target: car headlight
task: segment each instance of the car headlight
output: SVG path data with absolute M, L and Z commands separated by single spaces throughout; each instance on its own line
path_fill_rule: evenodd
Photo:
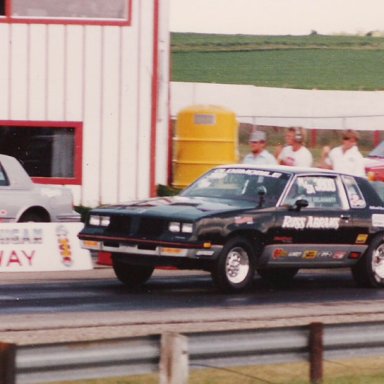
M 110 218 L 109 216 L 99 215 L 90 215 L 89 222 L 90 225 L 96 226 L 100 226 L 107 227 L 110 223 Z
M 170 232 L 177 233 L 192 233 L 193 231 L 193 224 L 191 223 L 174 222 L 170 222 L 168 227 Z

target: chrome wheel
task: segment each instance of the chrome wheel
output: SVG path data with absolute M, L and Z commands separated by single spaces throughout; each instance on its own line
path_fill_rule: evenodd
M 381 234 L 372 239 L 368 248 L 364 254 L 355 265 L 351 268 L 353 276 L 356 282 L 359 286 L 377 288 L 384 288 L 384 238 Z
M 238 284 L 244 281 L 249 273 L 250 267 L 248 254 L 243 248 L 239 247 L 235 247 L 230 250 L 227 257 L 225 271 L 229 282 L 234 284 Z
M 221 291 L 230 293 L 243 291 L 251 287 L 254 278 L 256 259 L 255 252 L 256 244 L 244 237 L 239 236 L 229 239 L 223 248 L 218 258 L 213 264 L 211 269 L 211 273 L 214 283 Z
M 374 275 L 374 279 L 379 283 L 381 283 L 384 279 L 384 244 L 380 244 L 373 252 L 372 257 L 372 271 Z

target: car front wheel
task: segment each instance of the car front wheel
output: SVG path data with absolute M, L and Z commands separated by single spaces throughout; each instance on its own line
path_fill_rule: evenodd
M 352 274 L 356 283 L 360 286 L 371 287 L 384 287 L 384 238 L 381 236 L 373 239 L 370 245 L 365 253 L 355 266 L 352 267 Z
M 112 256 L 112 263 L 115 274 L 119 281 L 126 285 L 126 286 L 130 288 L 134 288 L 140 286 L 146 282 L 151 276 L 154 270 L 154 267 L 148 266 L 134 265 L 128 264 L 119 260 Z
M 229 240 L 224 247 L 211 271 L 212 278 L 216 286 L 223 292 L 240 292 L 249 288 L 252 284 L 255 270 L 255 258 L 252 244 L 246 238 L 240 237 L 236 237 Z

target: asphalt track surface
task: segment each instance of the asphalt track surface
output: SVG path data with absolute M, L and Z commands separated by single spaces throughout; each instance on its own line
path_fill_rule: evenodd
M 171 331 L 187 333 L 194 331 L 269 327 L 305 324 L 319 321 L 327 323 L 384 320 L 384 289 L 364 289 L 355 287 L 349 269 L 331 270 L 300 271 L 290 286 L 282 288 L 273 287 L 256 277 L 252 291 L 230 295 L 217 292 L 208 273 L 157 270 L 147 284 L 140 289 L 130 290 L 116 280 L 110 267 L 97 267 L 90 271 L 23 273 L 1 273 L 0 286 L 0 341 L 24 344 L 101 339 L 149 334 L 158 334 L 164 331 Z

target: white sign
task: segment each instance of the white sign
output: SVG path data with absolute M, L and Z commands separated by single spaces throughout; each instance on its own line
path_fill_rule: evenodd
M 83 227 L 83 223 L 0 223 L 0 272 L 22 272 L 45 271 L 86 270 L 93 268 L 91 256 L 89 251 L 81 248 L 77 235 Z

